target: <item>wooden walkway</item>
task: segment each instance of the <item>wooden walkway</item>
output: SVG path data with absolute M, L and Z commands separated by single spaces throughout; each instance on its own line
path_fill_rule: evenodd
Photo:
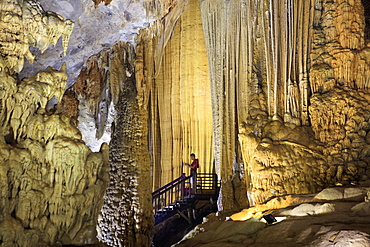
M 212 173 L 197 173 L 196 190 L 196 194 L 191 194 L 192 190 L 190 180 L 191 176 L 187 176 L 183 173 L 180 177 L 157 190 L 152 193 L 153 210 L 155 219 L 155 225 L 176 214 L 178 214 L 190 223 L 195 221 L 200 211 L 207 209 L 216 210 L 215 202 L 217 201 L 220 185 L 220 181 L 218 181 L 217 175 Z

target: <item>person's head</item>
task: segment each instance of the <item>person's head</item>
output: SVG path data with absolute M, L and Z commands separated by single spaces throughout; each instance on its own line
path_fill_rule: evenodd
M 195 158 L 195 154 L 194 153 L 190 154 L 191 161 L 192 160 L 196 159 Z

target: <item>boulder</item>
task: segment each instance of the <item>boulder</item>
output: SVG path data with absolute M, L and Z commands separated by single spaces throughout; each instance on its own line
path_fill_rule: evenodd
M 324 201 L 339 200 L 344 198 L 344 188 L 340 188 L 336 187 L 337 188 L 329 188 L 325 189 L 317 194 L 314 198 L 313 201 Z
M 289 216 L 304 216 L 321 214 L 330 213 L 335 211 L 334 204 L 329 203 L 312 205 L 314 204 L 312 204 L 304 203 L 290 210 L 283 211 L 280 215 Z

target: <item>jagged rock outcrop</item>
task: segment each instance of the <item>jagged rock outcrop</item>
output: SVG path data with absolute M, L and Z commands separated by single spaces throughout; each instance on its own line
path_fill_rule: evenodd
M 55 44 L 62 34 L 63 38 L 63 49 L 67 50 L 68 40 L 74 24 L 70 21 L 65 21 L 58 15 L 44 11 L 38 3 L 33 1 L 3 1 L 0 6 L 1 10 L 0 27 L 2 31 L 0 39 L 1 47 L 0 72 L 1 86 L 0 90 L 1 98 L 0 118 L 1 122 L 0 132 L 2 136 L 0 140 L 0 189 L 1 193 L 0 206 L 0 245 L 5 246 L 48 246 L 58 244 L 90 244 L 95 242 L 96 231 L 95 227 L 103 200 L 103 195 L 108 182 L 107 172 L 109 147 L 105 143 L 99 152 L 93 153 L 81 139 L 81 135 L 78 129 L 70 123 L 70 119 L 57 110 L 56 106 L 62 99 L 67 81 L 66 64 L 59 71 L 54 68 L 48 68 L 32 76 L 19 80 L 17 73 L 22 69 L 25 56 L 32 62 L 33 56 L 28 49 L 31 45 L 43 51 L 51 44 Z
M 56 85 L 65 85 L 67 76 L 64 72 L 50 69 L 20 82 L 19 87 L 15 86 L 14 105 L 9 104 L 13 96 L 9 96 L 2 113 L 4 138 L 1 144 L 2 159 L 1 164 L 1 185 L 2 197 L 0 210 L 3 217 L 0 223 L 0 240 L 6 246 L 33 246 L 52 245 L 57 243 L 72 244 L 93 244 L 96 232 L 95 227 L 103 195 L 108 182 L 107 171 L 109 149 L 106 144 L 102 146 L 101 152 L 94 153 L 83 143 L 79 130 L 71 124 L 69 118 L 59 113 L 51 114 L 46 110 L 47 98 L 43 93 L 61 91 Z M 12 117 L 7 120 L 6 113 Z

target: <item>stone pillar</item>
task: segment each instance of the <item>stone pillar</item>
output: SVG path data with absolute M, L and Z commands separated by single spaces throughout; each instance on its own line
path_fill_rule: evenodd
M 122 53 L 113 58 L 110 65 L 118 70 L 125 70 L 119 81 L 109 83 L 119 83 L 119 89 L 118 100 L 116 106 L 116 113 L 110 147 L 110 185 L 106 192 L 104 204 L 102 210 L 102 219 L 99 220 L 99 239 L 103 242 L 111 246 L 150 246 L 151 241 L 149 234 L 153 225 L 153 215 L 151 211 L 151 195 L 150 162 L 148 148 L 148 136 L 147 109 L 140 104 L 136 83 L 134 69 L 134 46 L 128 44 L 115 52 Z

